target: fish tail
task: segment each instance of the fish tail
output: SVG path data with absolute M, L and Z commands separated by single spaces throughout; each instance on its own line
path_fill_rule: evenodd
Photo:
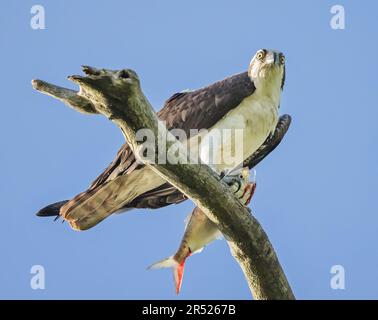
M 172 256 L 168 258 L 167 258 L 148 267 L 148 269 L 149 269 L 172 268 L 173 272 L 174 282 L 176 294 L 179 294 L 182 282 L 182 280 L 184 272 L 185 262 L 185 258 L 180 264 L 179 262 L 175 260 L 173 256 Z

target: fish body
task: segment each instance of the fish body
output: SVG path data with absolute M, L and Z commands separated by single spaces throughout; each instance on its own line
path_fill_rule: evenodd
M 173 272 L 175 288 L 177 295 L 180 291 L 186 259 L 193 254 L 202 251 L 204 247 L 216 239 L 221 237 L 221 233 L 214 222 L 209 219 L 200 208 L 195 207 L 191 214 L 187 217 L 185 230 L 179 247 L 175 254 L 150 266 L 149 269 L 168 268 L 172 268 Z M 255 182 L 249 182 L 249 169 L 247 167 L 228 176 L 224 177 L 225 182 L 229 185 L 231 189 L 244 205 L 248 205 L 255 190 L 256 186 Z

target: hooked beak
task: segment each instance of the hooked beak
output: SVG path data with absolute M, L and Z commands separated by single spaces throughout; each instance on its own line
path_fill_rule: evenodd
M 278 66 L 281 65 L 281 54 L 280 52 L 270 51 L 268 54 L 268 55 L 265 60 L 267 64 Z
M 278 66 L 282 65 L 282 59 L 281 61 L 282 53 L 280 52 L 274 51 L 270 51 L 268 54 L 268 55 L 265 60 L 267 64 Z
M 276 52 L 274 52 L 274 63 L 275 65 L 279 65 L 281 64 L 280 53 Z

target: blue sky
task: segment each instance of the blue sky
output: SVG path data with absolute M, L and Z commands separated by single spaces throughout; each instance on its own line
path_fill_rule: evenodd
M 148 265 L 173 253 L 179 244 L 184 226 L 184 219 L 194 206 L 190 201 L 156 211 L 134 211 L 109 218 L 94 228 L 85 232 L 75 232 L 65 224 L 35 217 L 33 213 L 46 204 L 71 197 L 85 189 L 113 158 L 123 139 L 118 129 L 104 117 L 81 115 L 53 99 L 31 90 L 30 79 L 37 78 L 72 88 L 76 87 L 65 79 L 69 75 L 79 73 L 82 64 L 116 69 L 130 67 L 139 73 L 145 93 L 157 110 L 173 92 L 203 86 L 247 68 L 250 59 L 259 48 L 275 48 L 285 53 L 287 61 L 287 78 L 280 111 L 292 115 L 293 123 L 281 146 L 257 168 L 258 187 L 251 208 L 271 239 L 297 298 L 308 299 L 378 298 L 378 250 L 378 208 L 376 198 L 378 188 L 377 115 L 378 29 L 376 21 L 378 6 L 375 1 L 197 1 L 97 1 L 6 1 L 2 2 L 0 13 L 1 89 L 0 164 L 2 168 L 0 190 L 0 298 L 63 299 L 93 298 L 116 299 L 249 299 L 250 294 L 239 266 L 231 256 L 225 241 L 217 241 L 187 261 L 181 295 L 175 296 L 170 270 L 146 271 Z M 30 9 L 33 4 L 42 4 L 46 12 L 46 30 L 32 30 Z M 345 5 L 346 30 L 332 30 L 330 8 L 335 4 Z M 30 284 L 32 265 L 43 265 L 46 273 L 46 289 L 32 290 Z M 345 269 L 345 290 L 333 290 L 330 286 L 332 265 L 342 265 Z

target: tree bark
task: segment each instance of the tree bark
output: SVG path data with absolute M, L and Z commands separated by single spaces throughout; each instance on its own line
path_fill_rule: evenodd
M 85 76 L 72 76 L 68 78 L 80 86 L 79 100 L 73 97 L 74 92 L 63 88 L 54 92 L 52 87 L 48 87 L 47 93 L 58 98 L 81 112 L 103 114 L 120 128 L 133 151 L 138 158 L 143 142 L 137 141 L 136 132 L 141 129 L 150 129 L 156 137 L 162 136 L 167 137 L 166 149 L 156 148 L 157 152 L 169 152 L 174 149 L 178 164 L 151 162 L 144 163 L 192 200 L 217 226 L 226 238 L 233 255 L 238 262 L 244 273 L 250 289 L 255 299 L 294 299 L 294 295 L 272 246 L 266 234 L 256 219 L 251 215 L 249 210 L 229 191 L 227 185 L 220 180 L 219 176 L 205 164 L 193 164 L 192 155 L 187 153 L 183 146 L 165 127 L 159 120 L 141 89 L 139 78 L 135 72 L 129 69 L 125 69 L 117 71 L 84 67 Z M 43 92 L 42 83 L 46 88 L 46 83 L 38 80 L 33 80 L 33 86 Z

